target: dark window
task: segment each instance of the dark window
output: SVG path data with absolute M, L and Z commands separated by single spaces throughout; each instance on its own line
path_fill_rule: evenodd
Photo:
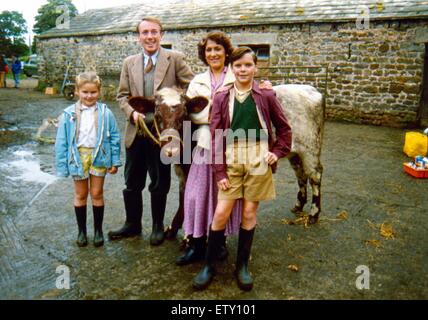
M 270 56 L 270 46 L 268 45 L 261 45 L 249 44 L 251 45 L 246 44 L 242 44 L 238 46 L 247 46 L 249 47 L 256 53 L 258 60 L 265 60 L 263 61 L 269 60 Z

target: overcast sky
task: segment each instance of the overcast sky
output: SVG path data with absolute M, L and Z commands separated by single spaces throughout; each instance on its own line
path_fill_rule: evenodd
M 0 0 L 0 12 L 5 10 L 12 11 L 17 11 L 22 13 L 27 22 L 28 30 L 31 37 L 32 37 L 32 32 L 33 26 L 35 22 L 34 19 L 37 14 L 37 11 L 40 7 L 48 2 L 47 0 Z M 78 10 L 79 14 L 80 14 L 90 9 L 103 8 L 143 2 L 148 2 L 148 0 L 144 1 L 132 0 L 72 0 L 73 4 L 75 5 Z M 151 3 L 155 2 L 158 3 L 169 1 L 167 0 L 152 0 Z M 28 44 L 28 36 L 26 41 Z

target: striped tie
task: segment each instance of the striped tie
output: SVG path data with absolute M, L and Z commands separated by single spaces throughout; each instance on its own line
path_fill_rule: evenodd
M 153 62 L 151 57 L 149 56 L 148 62 L 144 70 L 144 73 L 150 73 L 153 67 Z

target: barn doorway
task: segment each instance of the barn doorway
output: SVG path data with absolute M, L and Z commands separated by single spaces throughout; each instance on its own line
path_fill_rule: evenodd
M 419 115 L 420 125 L 423 127 L 428 127 L 428 43 L 425 43 L 425 51 L 424 64 L 423 79 L 422 86 L 423 84 L 422 91 L 420 109 Z

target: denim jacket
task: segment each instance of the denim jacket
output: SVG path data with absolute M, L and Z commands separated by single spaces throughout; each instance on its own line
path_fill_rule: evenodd
M 58 127 L 55 145 L 56 163 L 56 167 L 57 175 L 61 177 L 76 176 L 84 176 L 82 164 L 77 146 L 77 134 L 79 129 L 80 117 L 80 104 L 79 102 L 65 109 Z M 96 106 L 98 122 L 96 123 L 97 131 L 97 142 L 92 155 L 93 162 L 93 166 L 106 168 L 117 167 L 122 165 L 120 158 L 121 148 L 121 138 L 114 115 L 106 105 L 97 102 Z

